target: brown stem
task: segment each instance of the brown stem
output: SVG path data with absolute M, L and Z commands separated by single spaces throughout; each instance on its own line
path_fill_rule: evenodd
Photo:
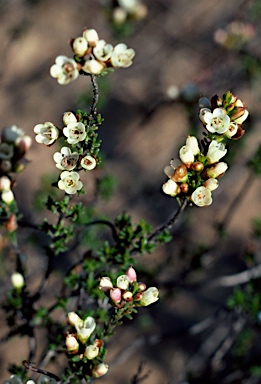
M 91 76 L 91 80 L 93 88 L 93 96 L 92 105 L 90 109 L 90 115 L 95 116 L 97 114 L 97 110 L 96 110 L 99 97 L 99 90 L 98 85 L 96 80 L 96 76 L 92 75 L 89 76 Z

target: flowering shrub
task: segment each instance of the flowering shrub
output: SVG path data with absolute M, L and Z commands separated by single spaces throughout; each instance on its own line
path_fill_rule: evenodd
M 51 186 L 59 190 L 61 199 L 49 194 L 45 207 L 55 217 L 36 224 L 23 222 L 15 202 L 14 175 L 24 169 L 27 163 L 25 156 L 31 144 L 31 139 L 15 126 L 4 128 L 1 135 L 0 152 L 0 166 L 1 220 L 10 236 L 10 240 L 16 252 L 17 267 L 11 276 L 12 289 L 7 292 L 5 308 L 8 317 L 11 312 L 13 328 L 9 334 L 27 334 L 32 338 L 36 327 L 48 330 L 46 351 L 51 351 L 53 359 L 62 351 L 66 356 L 68 365 L 60 376 L 38 367 L 30 361 L 36 354 L 35 344 L 31 349 L 27 360 L 12 368 L 12 376 L 3 384 L 22 384 L 24 379 L 27 384 L 34 384 L 34 380 L 27 380 L 25 370 L 40 373 L 39 384 L 81 382 L 104 376 L 110 370 L 106 359 L 107 342 L 124 318 L 131 319 L 139 309 L 157 303 L 160 297 L 159 288 L 152 286 L 147 288 L 145 282 L 137 280 L 136 254 L 152 253 L 159 243 L 165 243 L 171 240 L 169 231 L 176 222 L 178 217 L 188 205 L 209 206 L 212 202 L 212 192 L 219 187 L 219 179 L 229 168 L 223 160 L 228 152 L 227 141 L 240 139 L 244 135 L 243 125 L 249 113 L 243 102 L 229 91 L 221 97 L 215 96 L 210 100 L 202 97 L 199 101 L 199 118 L 204 128 L 204 139 L 200 140 L 195 136 L 188 136 L 185 143 L 179 150 L 179 158 L 172 159 L 164 171 L 169 179 L 161 186 L 164 193 L 179 200 L 180 208 L 173 218 L 156 231 L 143 220 L 134 226 L 128 214 L 119 215 L 113 223 L 103 219 L 95 220 L 81 202 L 73 203 L 83 191 L 85 187 L 79 173 L 92 171 L 102 163 L 99 154 L 101 141 L 98 137 L 98 131 L 103 119 L 97 112 L 99 92 L 95 76 L 106 74 L 111 68 L 129 68 L 136 53 L 123 42 L 114 46 L 99 38 L 96 30 L 88 29 L 70 42 L 74 55 L 72 59 L 62 55 L 57 57 L 49 73 L 63 86 L 82 76 L 89 77 L 93 87 L 93 100 L 89 113 L 80 110 L 63 113 L 61 128 L 51 122 L 39 123 L 34 126 L 35 142 L 50 147 L 62 141 L 61 145 L 53 155 L 54 165 L 60 172 L 56 182 Z M 20 224 L 41 232 L 45 239 L 44 247 L 48 261 L 43 279 L 36 293 L 31 293 L 28 288 L 25 262 L 18 250 L 16 231 Z M 43 295 L 48 280 L 52 272 L 55 256 L 70 253 L 71 266 L 65 277 L 62 289 L 54 304 L 50 308 L 41 307 L 39 301 Z M 113 240 L 101 242 L 99 238 L 95 239 L 95 246 L 82 250 L 86 228 L 96 225 L 104 225 L 110 229 Z M 129 2 L 119 0 L 117 5 L 130 14 L 142 3 L 137 1 Z M 74 260 L 75 249 L 82 256 Z M 56 310 L 63 313 L 57 322 Z

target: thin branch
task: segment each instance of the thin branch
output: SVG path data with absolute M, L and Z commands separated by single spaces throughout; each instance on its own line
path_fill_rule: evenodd
M 96 110 L 99 97 L 99 90 L 98 85 L 96 80 L 96 76 L 92 75 L 90 75 L 93 88 L 93 96 L 92 105 L 90 109 L 90 114 L 91 116 L 95 116 L 97 114 L 97 110 Z
M 156 237 L 162 233 L 166 230 L 170 230 L 177 222 L 180 218 L 181 216 L 188 204 L 188 201 L 185 199 L 182 204 L 172 218 L 165 224 L 158 229 L 154 231 L 155 232 L 151 234 L 148 239 L 148 242 L 154 242 Z
M 206 285 L 211 288 L 216 287 L 232 287 L 238 285 L 244 284 L 248 282 L 253 279 L 256 279 L 261 277 L 261 264 L 258 265 L 245 271 L 235 274 L 227 276 L 223 276 L 218 278 Z

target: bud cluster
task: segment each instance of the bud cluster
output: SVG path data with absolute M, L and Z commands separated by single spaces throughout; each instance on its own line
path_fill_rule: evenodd
M 110 302 L 114 307 L 119 308 L 123 308 L 127 304 L 128 308 L 133 308 L 139 306 L 147 306 L 155 302 L 159 299 L 159 292 L 157 288 L 153 287 L 146 289 L 146 285 L 142 282 L 137 282 L 136 272 L 131 265 L 127 270 L 125 275 L 120 275 L 117 279 L 114 285 L 109 277 L 102 277 L 100 280 L 99 288 L 110 298 Z
M 138 21 L 143 19 L 147 16 L 148 10 L 147 6 L 144 4 L 139 0 L 116 0 L 118 1 L 113 1 L 112 6 L 112 19 L 115 24 L 119 25 L 124 23 L 130 20 Z
M 96 323 L 94 318 L 90 316 L 83 320 L 79 317 L 77 313 L 73 312 L 68 312 L 68 322 L 72 328 L 67 332 L 65 344 L 67 352 L 70 355 L 76 356 L 86 364 L 85 372 L 88 372 L 88 375 L 95 378 L 100 377 L 106 374 L 108 370 L 108 365 L 103 363 L 102 360 L 101 355 L 103 351 L 103 341 L 100 339 L 95 339 L 93 333 L 96 327 Z
M 82 189 L 83 184 L 80 180 L 79 173 L 75 170 L 82 170 L 89 171 L 95 168 L 97 163 L 97 158 L 96 154 L 98 150 L 89 145 L 93 136 L 93 127 L 91 129 L 78 114 L 74 114 L 71 112 L 64 112 L 63 119 L 64 127 L 62 130 L 58 128 L 50 122 L 46 122 L 42 124 L 38 124 L 34 127 L 34 131 L 36 134 L 36 140 L 38 143 L 42 143 L 48 146 L 52 145 L 60 136 L 67 141 L 67 143 L 73 147 L 65 146 L 61 148 L 60 152 L 54 153 L 53 157 L 56 166 L 59 170 L 63 171 L 60 175 L 60 179 L 58 183 L 59 189 L 63 190 L 68 194 L 73 194 Z
M 180 148 L 179 155 L 179 159 L 171 160 L 170 165 L 164 168 L 164 172 L 170 179 L 162 185 L 163 192 L 170 196 L 182 198 L 187 198 L 199 207 L 211 205 L 212 201 L 212 193 L 219 185 L 218 179 L 224 174 L 228 167 L 225 162 L 219 161 L 227 154 L 227 149 L 224 143 L 221 142 L 227 139 L 239 139 L 245 132 L 242 128 L 242 124 L 247 118 L 249 113 L 243 102 L 236 97 L 231 92 L 227 92 L 223 97 L 215 96 L 210 101 L 206 98 L 201 98 L 199 101 L 200 106 L 199 117 L 207 132 L 205 134 L 206 138 L 202 150 L 196 137 L 192 136 L 188 136 L 185 145 Z
M 64 85 L 69 83 L 77 78 L 80 74 L 95 75 L 99 75 L 109 68 L 118 68 L 120 67 L 125 68 L 130 66 L 135 53 L 133 49 L 129 48 L 123 43 L 119 43 L 114 47 L 110 44 L 106 43 L 104 39 L 99 39 L 98 33 L 93 29 L 87 29 L 83 31 L 82 36 L 77 37 L 71 41 L 71 45 L 74 55 L 73 59 L 63 55 L 57 57 L 54 64 L 50 69 L 51 76 L 57 79 L 58 83 Z
M 1 200 L 8 205 L 12 203 L 14 199 L 14 196 L 12 190 L 13 184 L 12 180 L 10 176 L 11 173 L 18 173 L 24 170 L 28 162 L 25 158 L 27 152 L 31 145 L 32 141 L 31 137 L 26 135 L 23 130 L 13 125 L 8 127 L 3 128 L 0 138 L 0 184 Z

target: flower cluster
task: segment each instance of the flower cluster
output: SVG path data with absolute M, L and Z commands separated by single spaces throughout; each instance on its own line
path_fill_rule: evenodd
M 147 306 L 155 302 L 159 299 L 159 292 L 157 288 L 153 287 L 146 289 L 146 285 L 142 282 L 137 282 L 137 278 L 136 273 L 133 267 L 129 267 L 125 275 L 121 275 L 117 278 L 115 286 L 109 277 L 101 277 L 99 287 L 109 298 L 112 305 L 117 308 L 122 308 L 126 303 L 130 303 L 132 307 L 139 306 Z
M 99 39 L 98 33 L 93 29 L 88 29 L 83 31 L 82 35 L 72 40 L 71 45 L 74 53 L 74 57 L 73 59 L 63 55 L 57 57 L 54 64 L 50 69 L 51 76 L 57 79 L 58 83 L 64 85 L 69 83 L 77 78 L 80 74 L 99 75 L 107 69 L 110 68 L 128 67 L 132 64 L 132 60 L 135 54 L 134 50 L 130 48 L 127 48 L 126 44 L 120 43 L 114 47 L 110 44 L 106 43 L 105 40 Z
M 88 142 L 90 139 L 90 135 L 88 135 L 88 127 L 81 120 L 81 115 L 75 115 L 71 112 L 64 112 L 63 119 L 64 127 L 62 130 L 57 128 L 53 123 L 47 122 L 42 124 L 38 124 L 34 127 L 34 131 L 36 134 L 36 140 L 38 143 L 42 143 L 48 146 L 52 145 L 59 137 L 63 137 L 67 142 L 69 144 L 73 146 L 73 149 L 67 146 L 62 147 L 60 151 L 53 154 L 53 158 L 58 169 L 62 171 L 58 185 L 59 189 L 63 190 L 68 194 L 73 194 L 82 189 L 83 184 L 80 180 L 79 173 L 75 171 L 83 169 L 87 171 L 94 169 L 97 163 L 96 156 L 92 153 L 88 147 Z
M 139 0 L 117 0 L 112 3 L 112 19 L 115 24 L 122 24 L 129 20 L 141 20 L 145 18 L 147 16 L 148 10 L 147 6 L 144 4 Z
M 106 374 L 108 370 L 108 365 L 100 361 L 99 357 L 102 353 L 103 345 L 103 341 L 100 339 L 96 339 L 93 337 L 93 333 L 96 327 L 96 323 L 94 318 L 90 316 L 83 320 L 74 312 L 69 312 L 68 315 L 68 321 L 72 328 L 67 334 L 65 343 L 67 352 L 70 355 L 76 356 L 88 365 L 88 371 L 90 376 L 95 378 L 100 377 Z
M 176 196 L 182 198 L 188 198 L 196 205 L 201 207 L 210 205 L 212 202 L 212 193 L 219 185 L 218 179 L 224 174 L 228 167 L 226 163 L 220 160 L 226 155 L 227 149 L 224 143 L 221 142 L 227 139 L 239 139 L 245 132 L 242 128 L 242 124 L 248 116 L 248 111 L 241 100 L 240 100 L 230 92 L 226 92 L 223 98 L 215 96 L 210 101 L 206 98 L 201 98 L 199 102 L 200 106 L 199 117 L 207 132 L 205 134 L 206 137 L 201 150 L 197 138 L 193 136 L 189 136 L 186 141 L 185 145 L 180 148 L 179 155 L 179 159 L 171 160 L 170 165 L 164 168 L 165 174 L 169 177 L 168 181 L 164 183 L 162 188 L 164 193 L 171 196 Z
M 233 21 L 224 28 L 216 30 L 214 34 L 214 39 L 216 43 L 225 48 L 231 50 L 238 50 L 243 48 L 249 40 L 250 41 L 255 35 L 255 30 L 253 25 L 249 23 L 238 21 Z
M 37 383 L 40 384 L 57 384 L 57 381 L 53 378 L 50 377 L 46 375 L 42 375 L 38 380 Z M 6 380 L 2 383 L 5 384 L 23 384 L 23 382 L 20 377 L 16 375 L 12 375 L 9 380 Z M 35 381 L 33 380 L 28 380 L 27 379 L 26 384 L 35 384 Z
M 1 200 L 7 204 L 11 204 L 14 200 L 14 196 L 12 190 L 13 183 L 11 181 L 10 173 L 18 173 L 25 169 L 28 162 L 25 158 L 27 152 L 31 145 L 32 141 L 31 137 L 26 135 L 23 130 L 13 125 L 8 127 L 3 128 L 0 138 L 0 184 Z

